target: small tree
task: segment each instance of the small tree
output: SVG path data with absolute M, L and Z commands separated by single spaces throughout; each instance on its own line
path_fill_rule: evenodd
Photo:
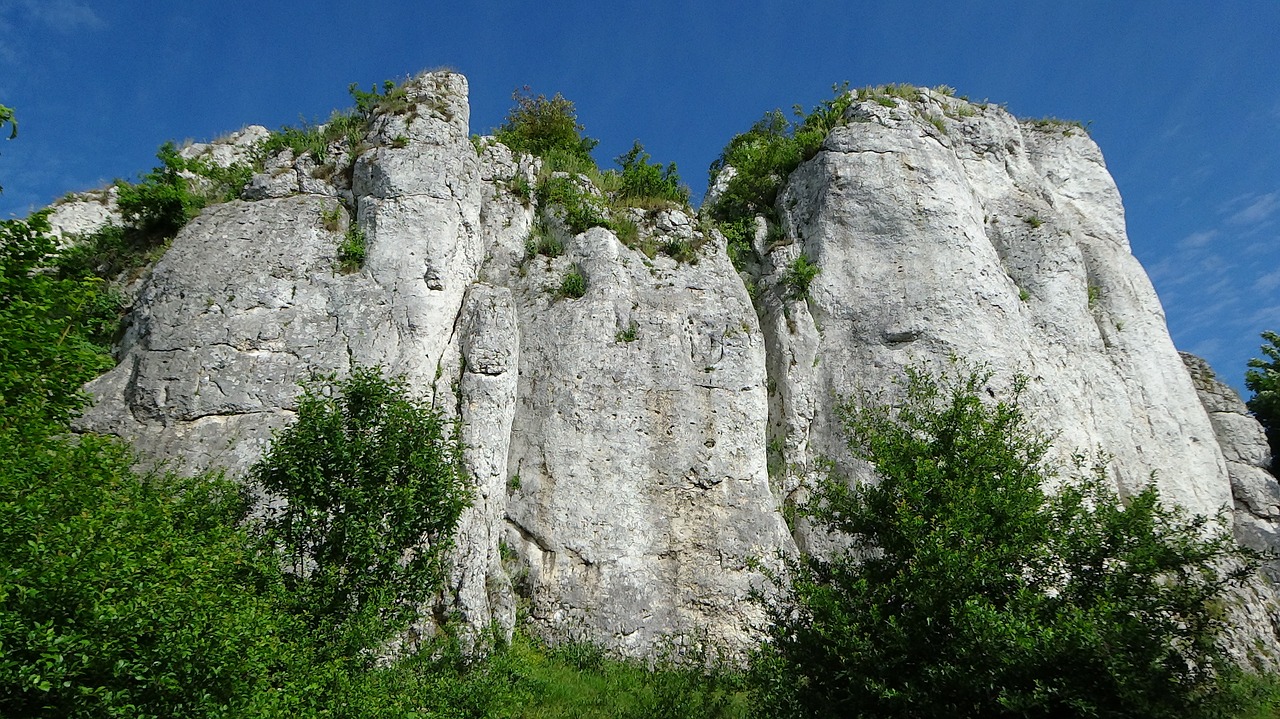
M 305 384 L 296 422 L 280 434 L 252 473 L 259 483 L 288 502 L 268 521 L 269 536 L 275 539 L 293 569 L 287 578 L 298 608 L 315 627 L 349 628 L 368 618 L 393 628 L 396 622 L 412 616 L 418 604 L 433 594 L 443 582 L 445 558 L 458 520 L 470 497 L 461 463 L 462 449 L 457 429 L 425 401 L 410 397 L 404 378 L 385 378 L 378 368 L 358 368 L 343 382 L 326 376 Z M 369 635 L 360 638 L 367 646 L 377 642 L 381 636 Z
M 650 155 L 644 151 L 643 145 L 636 140 L 630 151 L 614 159 L 621 169 L 621 186 L 619 193 L 623 198 L 634 199 L 652 199 L 677 203 L 682 205 L 688 202 L 689 190 L 681 184 L 675 163 L 670 163 L 664 167 L 658 163 L 649 164 Z
M 847 539 L 852 548 L 825 558 L 806 554 L 788 562 L 789 584 L 767 603 L 770 640 L 757 655 L 753 669 L 766 705 L 782 716 L 969 717 L 1032 716 L 1195 717 L 1213 701 L 1225 660 L 1213 641 L 1221 625 L 1213 603 L 1252 571 L 1251 561 L 1221 526 L 1161 504 L 1152 486 L 1121 504 L 1109 488 L 1104 468 L 1068 482 L 1052 496 L 1042 489 L 1055 475 L 1044 459 L 1048 441 L 1028 428 L 1017 401 L 1026 383 L 1017 381 L 1011 402 L 983 401 L 990 372 L 967 370 L 940 379 L 909 369 L 901 406 L 844 406 L 839 413 L 855 455 L 874 465 L 877 482 L 853 485 L 835 476 L 821 485 L 803 511 L 819 526 Z
M 526 86 L 523 91 L 513 93 L 514 106 L 510 109 L 504 122 L 494 133 L 496 139 L 516 152 L 525 152 L 545 159 L 560 169 L 579 171 L 581 167 L 596 167 L 590 153 L 599 141 L 582 135 L 584 128 L 578 121 L 574 104 L 558 93 L 549 99 L 544 95 L 533 96 Z
M 1266 430 L 1273 457 L 1280 444 L 1280 335 L 1273 331 L 1264 331 L 1261 336 L 1269 343 L 1261 346 L 1262 351 L 1268 359 L 1251 359 L 1248 363 L 1250 369 L 1246 371 L 1245 380 L 1246 388 L 1255 394 L 1247 402 L 1249 408 Z

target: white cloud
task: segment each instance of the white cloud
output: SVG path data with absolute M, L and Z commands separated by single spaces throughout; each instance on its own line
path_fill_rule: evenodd
M 1265 274 L 1260 277 L 1254 282 L 1253 287 L 1257 292 L 1268 293 L 1280 288 L 1280 270 L 1276 270 Z
M 68 32 L 84 29 L 93 30 L 104 28 L 106 24 L 87 3 L 74 0 L 0 0 L 0 15 L 9 15 L 22 14 L 27 20 L 39 22 L 56 30 Z
M 1215 229 L 1193 233 L 1184 238 L 1177 243 L 1179 248 L 1186 249 L 1199 248 L 1204 246 L 1214 239 L 1219 234 Z
M 1264 195 L 1251 197 L 1247 200 L 1249 204 L 1242 209 L 1235 212 L 1230 216 L 1229 221 L 1236 224 L 1254 224 L 1264 221 L 1280 209 L 1280 192 L 1273 192 Z

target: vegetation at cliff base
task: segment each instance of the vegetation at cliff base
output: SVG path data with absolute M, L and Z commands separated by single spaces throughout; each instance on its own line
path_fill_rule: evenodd
M 444 581 L 444 564 L 460 514 L 471 498 L 462 464 L 462 446 L 457 427 L 423 399 L 412 397 L 404 378 L 387 378 L 376 368 L 355 368 L 348 378 L 322 377 L 306 383 L 297 408 L 297 420 L 281 433 L 250 474 L 265 490 L 288 501 L 268 518 L 266 532 L 291 570 L 284 577 L 296 610 L 312 627 L 376 619 L 380 632 L 365 638 L 375 644 L 411 618 Z
M 1045 458 L 1049 440 L 1030 429 L 1018 402 L 1026 383 L 1016 379 L 1009 401 L 986 401 L 990 372 L 961 365 L 938 375 L 910 368 L 900 398 L 843 406 L 839 416 L 849 435 L 849 451 L 875 468 L 876 481 L 852 485 L 835 474 L 819 486 L 802 512 L 849 547 L 826 557 L 805 554 L 787 561 L 788 583 L 767 601 L 769 639 L 757 656 L 752 675 L 770 716 L 968 717 L 1037 716 L 1164 717 L 1219 716 L 1234 667 L 1215 642 L 1225 623 L 1217 604 L 1254 570 L 1254 556 L 1236 546 L 1222 517 L 1191 516 L 1161 503 L 1153 484 L 1120 503 L 1101 464 L 1080 476 L 1058 477 Z

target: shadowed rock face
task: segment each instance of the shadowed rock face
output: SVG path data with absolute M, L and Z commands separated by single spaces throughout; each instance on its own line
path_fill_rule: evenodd
M 990 364 L 1003 383 L 1016 371 L 1030 376 L 1031 411 L 1063 456 L 1100 449 L 1114 456 L 1115 479 L 1122 494 L 1155 480 L 1166 496 L 1201 513 L 1232 505 L 1238 451 L 1217 432 L 1167 334 L 1159 301 L 1128 247 L 1120 199 L 1097 148 L 1083 132 L 1021 123 L 1002 110 L 926 93 L 920 103 L 856 104 L 819 153 L 793 173 L 778 201 L 786 235 L 769 247 L 759 237 L 755 303 L 725 255 L 723 240 L 675 209 L 650 215 L 641 232 L 702 245 L 696 264 L 645 255 L 600 227 L 566 239 L 562 257 L 525 257 L 534 211 L 509 188 L 535 176 L 538 162 L 490 141 L 477 150 L 468 139 L 467 81 L 455 73 L 432 73 L 410 81 L 408 111 L 377 117 L 349 176 L 323 177 L 309 158 L 277 157 L 249 188 L 256 201 L 213 206 L 183 230 L 140 288 L 118 367 L 88 386 L 98 400 L 80 427 L 130 437 L 144 454 L 243 475 L 293 413 L 298 381 L 316 372 L 346 373 L 354 364 L 384 364 L 462 420 L 476 502 L 463 518 L 447 602 L 471 624 L 511 626 L 520 595 L 535 629 L 551 636 L 588 637 L 635 655 L 651 655 L 666 634 L 700 634 L 735 651 L 750 646 L 759 614 L 746 598 L 764 579 L 749 561 L 820 543 L 803 530 L 790 534 L 779 509 L 794 500 L 824 457 L 858 477 L 868 474 L 847 456 L 833 410 L 857 390 L 889 390 L 904 365 L 958 355 Z M 1250 524 L 1237 524 L 1239 537 L 1274 537 L 1274 481 L 1256 477 L 1233 500 Z M 338 272 L 338 244 L 352 222 L 365 231 L 369 256 L 357 273 Z M 822 268 L 805 299 L 795 298 L 783 278 L 801 253 Z M 562 277 L 576 266 L 588 279 L 584 297 L 557 297 Z

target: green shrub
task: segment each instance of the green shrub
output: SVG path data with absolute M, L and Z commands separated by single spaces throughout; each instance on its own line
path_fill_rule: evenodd
M 621 187 L 618 193 L 622 198 L 632 200 L 655 200 L 676 203 L 682 205 L 688 203 L 689 191 L 681 183 L 674 162 L 664 167 L 659 164 L 649 164 L 649 156 L 637 140 L 631 150 L 615 159 L 620 168 Z
M 607 217 L 603 199 L 583 189 L 574 177 L 555 176 L 548 178 L 539 185 L 538 190 L 539 203 L 545 208 L 559 208 L 563 213 L 563 219 L 566 227 L 570 233 L 575 235 L 597 226 L 610 228 L 611 224 Z
M 268 520 L 268 531 L 293 571 L 285 576 L 295 609 L 313 628 L 335 627 L 363 647 L 373 647 L 417 611 L 417 606 L 436 592 L 443 578 L 456 523 L 470 496 L 461 462 L 462 449 L 457 429 L 426 401 L 410 397 L 404 378 L 385 378 L 378 368 L 356 368 L 345 381 L 323 376 L 306 384 L 298 404 L 297 421 L 281 433 L 251 473 L 256 482 L 288 503 Z
M 356 83 L 349 84 L 348 91 L 355 103 L 355 114 L 361 118 L 367 124 L 377 114 L 394 114 L 408 111 L 411 105 L 406 86 L 393 80 L 385 80 L 382 84 L 382 92 L 380 93 L 377 86 L 373 86 L 370 92 L 362 92 Z
M 986 402 L 990 372 L 961 368 L 937 378 L 909 368 L 902 400 L 842 407 L 838 414 L 849 436 L 849 451 L 875 468 L 877 481 L 852 485 L 836 475 L 822 482 L 803 511 L 814 524 L 852 542 L 853 548 L 822 558 L 807 554 L 786 562 L 791 583 L 765 604 L 772 625 L 752 669 L 761 699 L 775 716 L 978 717 L 1075 716 L 1193 717 L 1210 715 L 1231 664 L 1214 642 L 1223 624 L 1218 606 L 1229 588 L 1251 575 L 1254 559 L 1236 546 L 1220 515 L 1217 522 L 1162 505 L 1153 484 L 1121 503 L 1111 491 L 1104 467 L 1065 481 L 1053 496 L 1042 489 L 1055 474 L 1045 461 L 1048 439 L 1031 431 L 1017 403 L 1026 381 L 1018 379 L 1010 402 Z
M 1035 129 L 1048 132 L 1060 132 L 1063 136 L 1068 137 L 1073 135 L 1078 132 L 1087 135 L 1089 132 L 1088 125 L 1077 120 L 1066 120 L 1054 117 L 1045 117 L 1042 118 L 1027 120 Z
M 94 277 L 113 280 L 120 274 L 152 264 L 160 257 L 178 231 L 206 206 L 236 199 L 252 177 L 253 167 L 240 162 L 223 168 L 202 158 L 184 159 L 172 143 L 165 143 L 156 154 L 161 163 L 134 183 L 117 181 L 118 202 L 123 224 L 109 224 L 75 243 L 58 257 L 56 264 L 63 277 Z
M 564 245 L 560 238 L 544 219 L 540 218 L 535 222 L 525 243 L 526 253 L 526 259 L 531 259 L 536 256 L 540 255 L 550 258 L 560 257 L 564 252 Z
M 18 125 L 13 110 L 6 106 L 0 104 L 0 130 L 3 130 L 4 125 L 8 124 L 10 128 L 9 140 L 16 139 L 18 132 Z M 3 192 L 3 187 L 0 185 L 0 192 Z
M 1264 331 L 1261 336 L 1267 343 L 1260 347 L 1266 359 L 1253 358 L 1249 360 L 1245 378 L 1245 387 L 1254 394 L 1247 403 L 1250 410 L 1266 430 L 1268 440 L 1274 457 L 1280 447 L 1280 335 L 1273 331 Z M 1273 459 L 1272 466 L 1276 465 Z
M 326 133 L 326 129 L 334 124 L 335 115 L 326 126 L 304 124 L 300 127 L 284 126 L 275 131 L 258 146 L 259 164 L 271 157 L 287 149 L 292 152 L 295 158 L 309 153 L 319 163 L 323 164 L 329 160 L 329 146 L 334 139 L 332 130 Z
M 0 429 L 0 647 L 0 714 L 9 717 L 63 716 L 72 717 L 219 717 L 254 714 L 248 707 L 284 688 L 293 665 L 307 662 L 303 627 L 275 609 L 280 576 L 270 555 L 262 555 L 236 523 L 246 507 L 236 487 L 220 479 L 132 474 L 133 456 L 119 443 L 86 435 L 77 440 L 32 438 L 11 429 Z
M 624 343 L 629 343 L 637 340 L 639 336 L 638 333 L 638 326 L 635 321 L 631 321 L 626 328 L 617 332 L 616 337 L 616 341 Z
M 161 160 L 161 164 L 142 177 L 141 182 L 134 184 L 118 182 L 118 205 L 126 226 L 139 233 L 153 237 L 171 237 L 193 217 L 204 205 L 205 200 L 191 191 L 187 181 L 179 173 L 187 168 L 187 162 L 179 156 L 173 143 L 167 143 L 160 148 L 157 157 Z
M 24 220 L 0 220 L 0 426 L 30 422 L 64 424 L 82 405 L 85 399 L 79 386 L 114 364 L 107 350 L 118 325 L 122 302 L 120 295 L 98 278 L 84 274 L 68 277 L 42 270 L 58 260 L 56 241 L 49 235 L 48 211 L 41 211 Z
M 355 272 L 362 268 L 366 259 L 367 252 L 366 237 L 363 229 L 353 222 L 348 228 L 338 249 L 337 257 L 340 270 L 345 273 Z
M 713 184 L 726 168 L 733 166 L 735 173 L 709 210 L 729 242 L 728 252 L 740 270 L 745 259 L 754 255 L 750 240 L 755 216 L 762 215 L 773 225 L 779 224 L 775 204 L 779 193 L 790 174 L 804 161 L 815 156 L 828 133 L 844 122 L 844 115 L 854 98 L 845 85 L 834 87 L 835 96 L 819 104 L 806 115 L 798 106 L 795 110 L 796 121 L 789 121 L 779 109 L 769 112 L 746 132 L 733 137 L 710 167 L 710 180 Z
M 584 129 L 578 122 L 574 104 L 558 93 L 549 99 L 544 95 L 533 96 L 529 88 L 513 92 L 514 106 L 510 109 L 503 124 L 494 131 L 495 138 L 516 152 L 528 153 L 543 158 L 553 170 L 575 172 L 570 166 L 575 163 L 596 167 L 590 153 L 599 141 L 581 135 Z
M 801 254 L 788 265 L 782 277 L 783 284 L 788 288 L 790 296 L 797 299 L 808 299 L 810 286 L 821 270 L 819 266 L 811 262 L 806 255 Z
M 566 298 L 576 299 L 584 296 L 587 289 L 587 278 L 579 266 L 575 265 L 565 274 L 558 289 L 558 296 Z

